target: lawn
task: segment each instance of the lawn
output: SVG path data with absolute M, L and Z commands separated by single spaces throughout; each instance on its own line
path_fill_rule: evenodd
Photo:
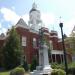
M 10 72 L 0 72 L 0 75 L 9 75 Z M 29 73 L 25 73 L 25 75 L 29 75 Z
M 9 72 L 0 72 L 0 75 L 9 75 Z

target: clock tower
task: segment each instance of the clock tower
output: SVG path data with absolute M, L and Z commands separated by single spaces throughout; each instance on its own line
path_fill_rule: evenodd
M 40 12 L 41 11 L 37 10 L 37 5 L 34 3 L 33 2 L 32 8 L 29 13 L 29 22 L 30 28 L 34 30 L 39 31 L 40 27 L 42 23 L 40 16 L 41 16 Z

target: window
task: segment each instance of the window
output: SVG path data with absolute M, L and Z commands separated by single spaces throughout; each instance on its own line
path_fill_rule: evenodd
M 33 38 L 33 47 L 36 48 L 37 46 L 36 38 Z
M 50 41 L 50 50 L 53 50 L 53 44 L 51 40 Z
M 26 46 L 26 37 L 24 35 L 22 38 L 22 46 Z

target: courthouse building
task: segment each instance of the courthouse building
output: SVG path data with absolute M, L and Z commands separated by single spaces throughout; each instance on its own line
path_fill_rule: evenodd
M 41 19 L 41 15 L 39 9 L 38 11 L 37 6 L 34 2 L 31 9 L 29 12 L 29 20 L 27 25 L 26 23 L 21 17 L 20 19 L 15 26 L 17 32 L 20 36 L 22 46 L 22 50 L 24 51 L 25 60 L 29 63 L 31 63 L 33 58 L 33 57 L 37 56 L 39 59 L 38 55 L 39 45 L 39 37 L 40 39 L 39 34 L 39 30 L 40 28 L 44 29 L 44 35 L 46 39 L 49 43 L 50 47 L 50 49 L 49 49 L 51 53 L 51 56 L 48 58 L 52 61 L 50 62 L 56 62 L 63 63 L 64 59 L 62 45 L 62 41 L 63 40 L 59 39 L 57 31 L 51 30 L 49 33 L 49 29 L 45 27 L 44 27 L 43 23 Z M 0 46 L 1 48 L 4 43 L 7 37 L 7 34 L 6 36 L 2 33 L 0 36 Z M 67 54 L 68 58 L 70 58 L 71 60 L 71 58 L 70 54 Z

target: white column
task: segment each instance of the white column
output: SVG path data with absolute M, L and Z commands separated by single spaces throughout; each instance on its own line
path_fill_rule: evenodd
M 44 66 L 47 65 L 49 65 L 48 54 L 48 47 L 44 44 L 43 52 L 44 60 Z

